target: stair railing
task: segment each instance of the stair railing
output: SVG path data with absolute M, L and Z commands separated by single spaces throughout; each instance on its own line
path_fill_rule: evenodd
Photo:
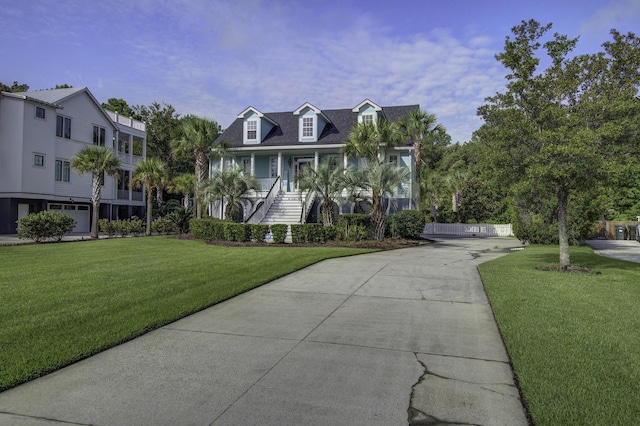
M 317 196 L 317 195 L 316 191 L 310 191 L 306 198 L 306 199 L 302 207 L 302 210 L 300 219 L 299 223 L 303 224 L 306 223 L 306 219 L 310 210 L 314 203 Z
M 273 204 L 279 193 L 279 186 L 280 176 L 278 176 L 273 183 L 269 191 L 262 204 L 252 212 L 245 222 L 251 224 L 258 224 L 263 220 L 271 206 Z

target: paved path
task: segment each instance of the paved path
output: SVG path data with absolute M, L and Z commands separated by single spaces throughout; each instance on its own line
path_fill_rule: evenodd
M 521 246 L 517 239 L 489 239 L 448 240 L 413 248 L 324 261 L 34 381 L 0 394 L 0 424 L 35 426 L 67 424 L 96 425 L 387 425 L 420 424 L 527 425 L 526 418 L 499 333 L 476 268 L 479 263 L 507 254 L 510 247 Z
M 603 256 L 640 263 L 640 243 L 633 240 L 610 240 L 599 239 L 595 240 L 587 240 L 586 242 L 594 251 L 596 253 Z

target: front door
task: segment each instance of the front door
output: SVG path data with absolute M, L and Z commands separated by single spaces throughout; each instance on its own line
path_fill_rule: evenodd
M 298 178 L 303 171 L 308 167 L 313 167 L 314 159 L 315 158 L 300 158 L 295 160 L 295 171 L 294 169 L 295 176 L 295 189 L 298 190 L 299 188 L 298 182 Z

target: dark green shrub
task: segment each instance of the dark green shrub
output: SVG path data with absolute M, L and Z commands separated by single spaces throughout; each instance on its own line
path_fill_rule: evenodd
M 266 235 L 268 231 L 268 225 L 260 224 L 252 224 L 251 226 L 250 224 L 251 232 L 251 239 L 257 242 L 264 242 L 265 240 Z
M 326 241 L 331 241 L 337 239 L 338 235 L 338 227 L 336 226 L 325 226 L 323 227 L 322 228 L 323 235 L 323 239 L 326 243 Z
M 164 234 L 169 234 L 178 232 L 178 228 L 177 228 L 175 223 L 166 217 L 162 217 L 153 221 L 151 227 L 153 232 Z
M 131 228 L 127 220 L 117 220 L 111 222 L 112 225 L 116 234 L 120 234 L 122 237 L 126 236 L 131 232 Z
M 296 244 L 303 243 L 307 242 L 307 228 L 302 224 L 291 224 L 291 233 L 292 243 Z
M 338 226 L 340 234 L 342 239 L 349 240 L 349 234 L 351 226 L 358 226 L 366 228 L 370 233 L 371 223 L 371 215 L 367 214 L 341 214 L 338 218 Z
M 270 226 L 270 230 L 272 237 L 273 242 L 279 244 L 284 243 L 287 233 L 288 225 L 284 224 L 274 224 Z
M 228 241 L 232 241 L 243 242 L 250 240 L 251 233 L 251 229 L 250 225 L 242 223 L 236 223 L 228 222 L 223 224 L 224 239 Z
M 305 224 L 307 242 L 321 242 L 324 238 L 324 234 L 323 230 L 324 226 L 320 224 L 315 224 Z
M 349 228 L 345 238 L 346 241 L 353 242 L 371 238 L 370 237 L 370 229 L 366 227 L 359 225 L 353 225 L 349 227 Z
M 165 219 L 173 224 L 176 231 L 181 234 L 189 233 L 189 224 L 193 213 L 193 209 L 189 208 L 190 209 L 177 209 L 173 211 L 169 214 L 164 217 Z
M 60 241 L 64 235 L 72 231 L 76 222 L 69 214 L 50 211 L 40 211 L 42 212 L 28 214 L 17 221 L 19 227 L 18 234 L 19 238 L 24 239 L 31 239 L 36 242 L 53 241 Z
M 419 239 L 424 230 L 425 224 L 425 218 L 422 212 L 413 210 L 403 210 L 393 214 L 390 218 L 390 230 L 392 236 L 410 239 Z
M 224 226 L 225 222 L 218 219 L 207 217 L 209 218 L 195 219 L 191 219 L 189 226 L 191 235 L 196 239 L 207 240 L 224 240 Z
M 110 237 L 113 237 L 116 233 L 115 227 L 113 226 L 113 222 L 112 222 L 107 219 L 99 219 L 98 224 L 99 230 L 104 234 L 105 234 Z
M 142 220 L 138 219 L 134 220 L 133 219 L 129 219 L 127 220 L 126 220 L 129 232 L 137 236 L 145 233 L 145 224 L 143 224 Z

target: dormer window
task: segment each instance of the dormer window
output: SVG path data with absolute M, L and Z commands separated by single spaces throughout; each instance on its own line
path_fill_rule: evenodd
M 380 106 L 367 99 L 366 99 L 351 110 L 359 115 L 357 119 L 358 123 L 363 123 L 376 124 L 378 117 L 382 110 Z
M 306 138 L 307 137 L 313 137 L 313 117 L 303 117 L 303 121 L 302 136 Z
M 247 121 L 247 137 L 246 135 L 247 140 L 256 140 L 257 138 L 257 120 L 251 120 Z
M 367 124 L 373 124 L 374 122 L 374 118 L 373 114 L 362 114 L 362 123 Z

